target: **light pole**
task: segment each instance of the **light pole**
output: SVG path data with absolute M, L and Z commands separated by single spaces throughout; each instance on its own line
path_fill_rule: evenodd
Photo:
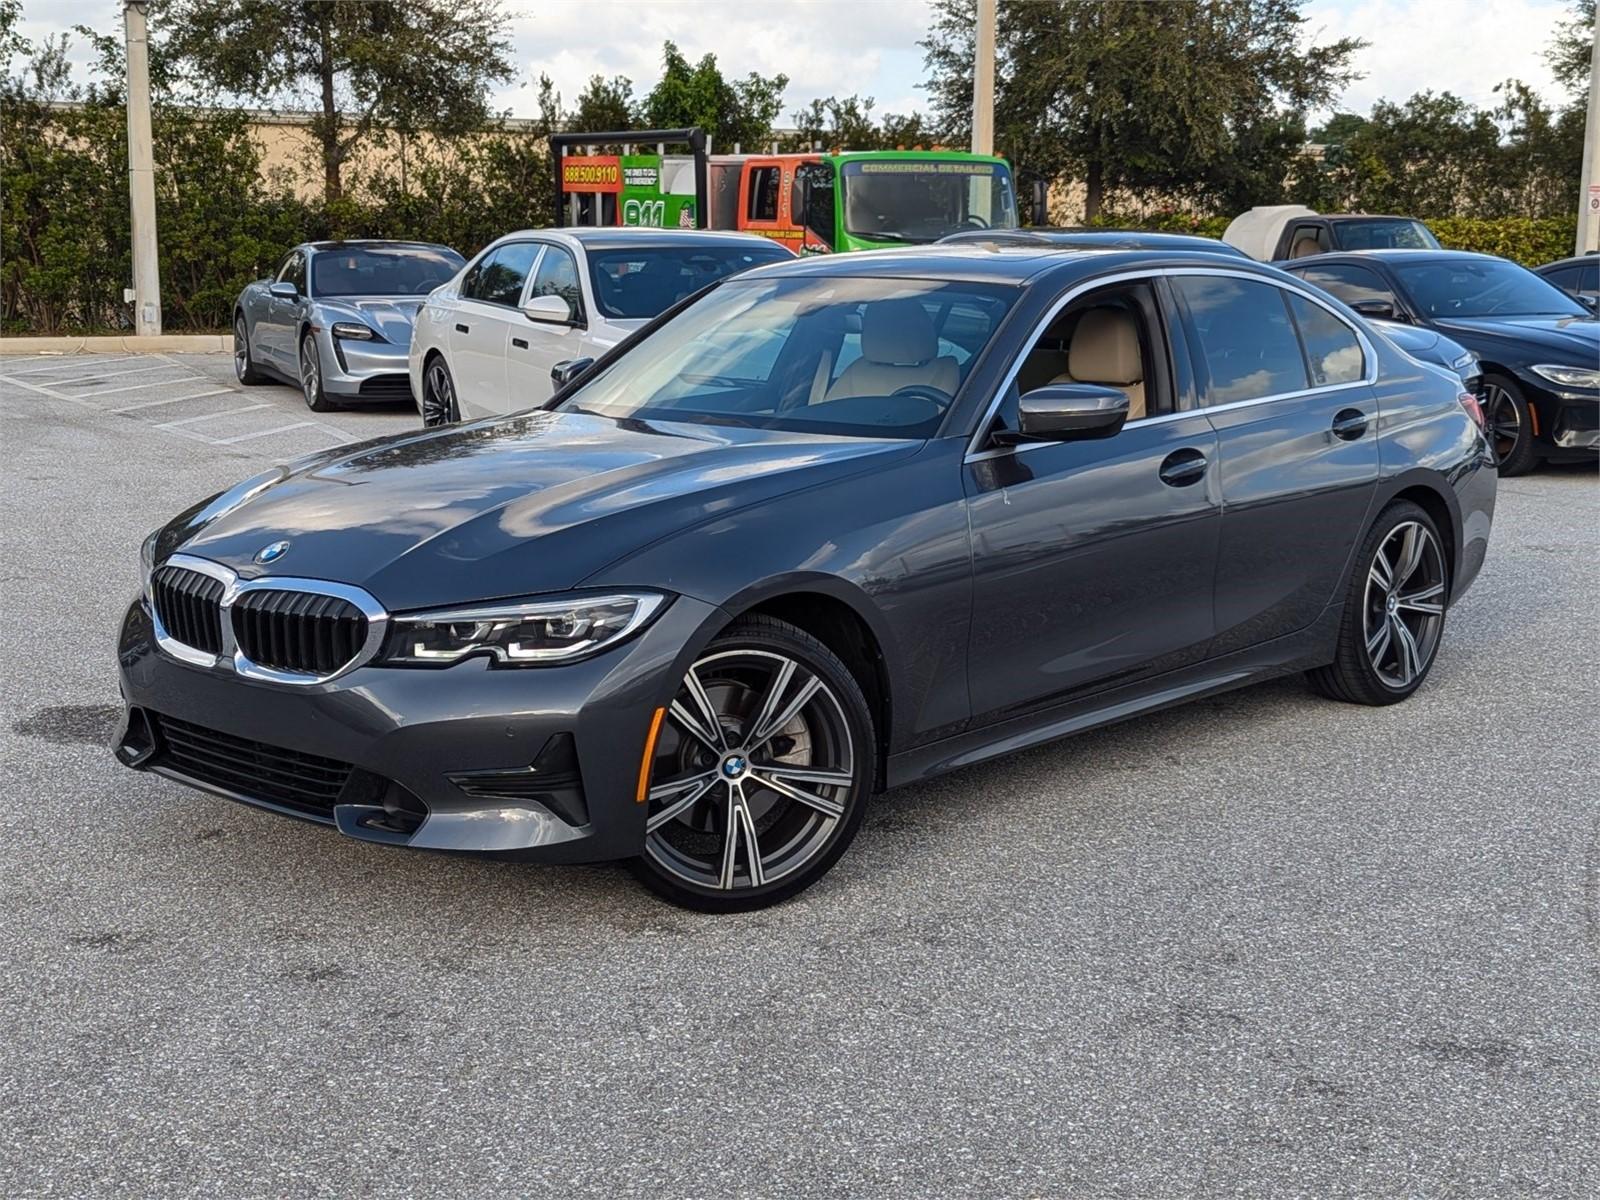
M 148 42 L 146 23 L 147 0 L 125 0 L 124 11 L 126 46 L 128 147 L 135 331 L 139 336 L 155 336 L 161 334 L 161 311 L 150 104 Z
M 1597 21 L 1594 33 L 1580 185 L 1579 208 L 1575 253 L 1580 255 L 1600 249 L 1600 151 L 1596 148 L 1600 139 L 1600 21 Z
M 996 19 L 996 0 L 977 0 L 974 70 L 973 113 L 971 149 L 973 153 L 989 155 L 994 153 L 993 117 Z

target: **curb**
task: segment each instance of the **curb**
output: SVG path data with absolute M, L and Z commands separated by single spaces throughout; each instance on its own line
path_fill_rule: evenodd
M 149 353 L 172 352 L 205 353 L 231 351 L 231 335 L 188 335 L 139 336 L 0 337 L 0 357 L 25 355 L 99 353 Z

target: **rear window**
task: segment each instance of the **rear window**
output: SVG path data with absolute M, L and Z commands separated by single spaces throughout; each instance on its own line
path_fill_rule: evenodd
M 448 281 L 463 265 L 465 259 L 451 251 L 441 249 L 401 248 L 387 249 L 362 248 L 324 250 L 312 258 L 313 295 L 325 297 L 425 295 Z
M 589 258 L 596 303 L 602 314 L 615 319 L 651 319 L 681 300 L 719 280 L 761 264 L 792 259 L 790 251 L 774 243 L 769 245 L 645 247 L 591 251 Z
M 1389 220 L 1385 221 L 1339 221 L 1336 227 L 1340 249 L 1348 250 L 1389 249 L 1440 249 L 1440 245 L 1430 230 L 1418 220 Z

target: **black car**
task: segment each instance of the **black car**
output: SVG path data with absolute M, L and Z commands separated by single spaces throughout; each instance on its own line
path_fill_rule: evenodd
M 939 240 L 939 245 L 989 245 L 997 248 L 1027 246 L 1075 249 L 1136 249 L 1214 252 L 1230 258 L 1249 258 L 1242 250 L 1215 239 L 1194 235 L 1135 229 L 1113 229 L 1102 227 L 1061 227 L 1036 226 L 1002 230 L 966 230 L 947 235 Z
M 120 635 L 123 763 L 371 842 L 551 862 L 627 859 L 648 886 L 682 904 L 724 910 L 770 904 L 814 882 L 846 849 L 873 792 L 1256 680 L 1304 670 L 1326 695 L 1371 705 L 1402 701 L 1427 677 L 1447 615 L 1483 563 L 1496 491 L 1487 445 L 1449 377 L 1373 337 L 1344 305 L 1274 269 L 1208 254 L 942 249 L 803 259 L 730 278 L 663 314 L 534 411 L 327 451 L 203 501 L 151 535 L 143 549 L 146 589 L 129 607 Z
M 1535 273 L 1594 311 L 1600 304 L 1600 254 L 1592 253 L 1571 257 L 1545 264 L 1535 269 Z
M 1285 264 L 1286 269 L 1371 317 L 1406 322 L 1441 332 L 1478 355 L 1482 374 L 1481 397 L 1501 475 L 1518 475 L 1532 469 L 1539 459 L 1588 459 L 1600 449 L 1600 321 L 1585 307 L 1522 266 L 1501 258 L 1468 252 L 1391 250 L 1316 257 Z

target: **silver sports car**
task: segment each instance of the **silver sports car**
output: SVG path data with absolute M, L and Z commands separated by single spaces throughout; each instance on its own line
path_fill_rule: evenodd
M 412 399 L 408 374 L 408 358 L 415 316 L 427 294 L 453 277 L 465 263 L 459 253 L 442 245 L 389 241 L 309 242 L 292 248 L 272 277 L 247 284 L 236 301 L 233 323 L 235 369 L 241 384 L 261 383 L 274 376 L 300 385 L 309 408 L 320 413 L 353 403 Z

